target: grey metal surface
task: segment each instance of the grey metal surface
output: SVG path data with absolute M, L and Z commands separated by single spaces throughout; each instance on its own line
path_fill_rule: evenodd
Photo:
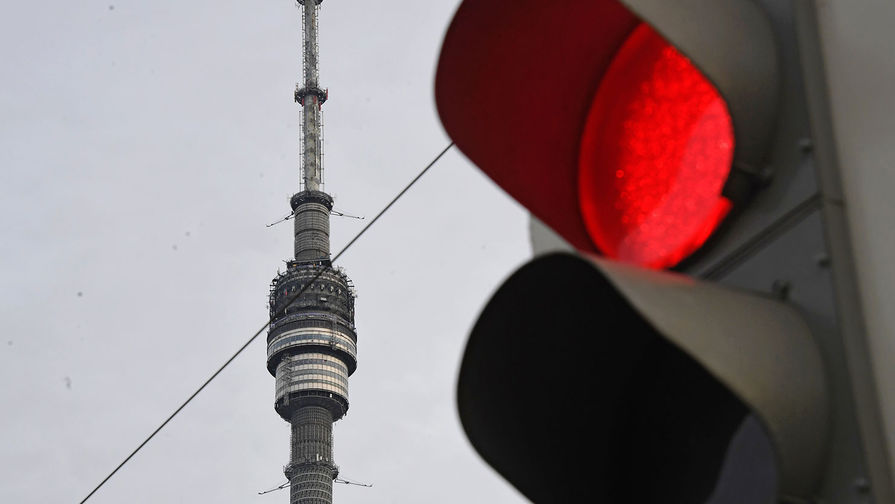
M 861 311 L 862 300 L 856 290 L 854 264 L 850 251 L 852 243 L 845 222 L 839 177 L 849 179 L 846 171 L 840 174 L 831 133 L 833 122 L 826 101 L 826 80 L 817 47 L 819 42 L 813 2 L 761 1 L 757 1 L 774 20 L 781 62 L 782 89 L 775 143 L 766 155 L 774 174 L 769 186 L 761 190 L 739 214 L 732 216 L 705 253 L 698 256 L 683 269 L 725 284 L 767 293 L 778 291 L 786 295 L 789 302 L 804 314 L 827 362 L 833 426 L 819 499 L 840 503 L 892 502 L 893 495 L 885 446 L 881 442 L 885 428 L 881 422 Z M 871 489 L 856 483 L 870 480 L 877 482 Z
M 832 287 L 833 264 L 829 263 L 821 210 L 815 210 L 781 236 L 756 252 L 750 259 L 734 268 L 720 281 L 728 285 L 751 290 L 769 292 L 784 285 L 786 302 L 800 310 L 810 328 L 826 363 L 828 390 L 831 402 L 831 420 L 834 427 L 828 440 L 828 456 L 825 461 L 823 482 L 817 492 L 826 502 L 844 503 L 890 502 L 882 497 L 871 501 L 871 495 L 855 486 L 855 482 L 867 476 L 860 436 L 857 426 L 845 350 L 839 327 L 840 317 Z
M 879 503 L 895 502 L 895 373 L 895 312 L 890 308 L 895 275 L 892 258 L 895 253 L 895 236 L 890 231 L 895 213 L 890 191 L 895 185 L 895 172 L 889 168 L 895 163 L 895 149 L 890 139 L 895 115 L 891 95 L 895 77 L 895 64 L 891 54 L 895 33 L 891 29 L 891 19 L 895 18 L 895 5 L 890 2 L 863 2 L 859 8 L 833 2 L 797 2 L 796 7 L 797 29 L 809 115 L 819 182 L 823 195 L 822 213 L 831 267 L 831 281 L 838 296 L 833 300 L 842 336 L 841 357 L 850 374 L 850 387 L 867 463 L 866 491 Z M 854 472 L 842 466 L 843 478 L 855 478 Z

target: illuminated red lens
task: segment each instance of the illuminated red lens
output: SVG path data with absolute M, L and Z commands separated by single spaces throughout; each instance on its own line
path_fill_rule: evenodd
M 713 86 L 691 63 L 646 24 L 641 24 L 624 43 L 609 67 L 595 97 L 583 134 L 580 157 L 579 199 L 586 227 L 597 247 L 607 256 L 653 268 L 672 267 L 700 247 L 730 210 L 732 204 L 720 194 L 731 168 L 734 140 L 731 119 L 725 103 Z

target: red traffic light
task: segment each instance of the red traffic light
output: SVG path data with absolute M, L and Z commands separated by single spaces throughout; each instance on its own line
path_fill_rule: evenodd
M 561 9 L 547 2 L 492 0 L 462 2 L 446 35 L 436 75 L 435 96 L 441 121 L 458 148 L 509 194 L 577 249 L 653 268 L 672 267 L 701 247 L 728 213 L 750 194 L 758 179 L 774 125 L 778 90 L 775 46 L 764 16 L 749 2 L 705 2 L 699 9 L 719 24 L 693 22 L 681 7 L 661 2 L 601 0 L 564 3 Z M 649 26 L 661 26 L 661 36 Z
M 707 239 L 731 208 L 731 202 L 721 194 L 731 169 L 734 141 L 731 119 L 726 104 L 714 87 L 693 64 L 647 25 L 641 23 L 624 42 L 604 74 L 587 118 L 581 140 L 579 202 L 584 223 L 594 244 L 606 256 L 645 266 L 658 268 L 673 266 L 698 248 Z

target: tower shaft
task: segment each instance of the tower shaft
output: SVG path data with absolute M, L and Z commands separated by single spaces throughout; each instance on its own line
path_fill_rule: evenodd
M 332 449 L 332 436 L 333 418 L 331 413 L 325 408 L 317 406 L 305 406 L 297 410 L 291 421 L 291 460 L 285 471 L 290 481 L 290 504 L 331 504 L 333 481 L 337 474 L 337 469 L 333 462 Z

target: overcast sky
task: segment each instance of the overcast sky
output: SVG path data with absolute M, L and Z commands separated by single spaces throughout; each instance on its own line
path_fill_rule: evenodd
M 300 73 L 300 14 L 291 0 L 46 0 L 38 2 L 6 2 L 0 20 L 0 224 L 0 324 L 0 502 L 78 502 L 266 320 L 268 283 L 292 252 L 291 223 L 265 228 L 288 211 L 288 197 L 298 189 L 299 109 L 291 95 Z M 343 477 L 375 485 L 371 488 L 335 485 L 336 503 L 512 503 L 525 501 L 477 457 L 460 429 L 454 399 L 456 374 L 467 334 L 484 302 L 503 279 L 529 256 L 525 212 L 453 150 L 339 261 L 358 289 L 359 368 L 350 381 L 351 410 L 335 427 L 335 456 Z M 448 143 L 433 107 L 433 75 L 442 36 L 457 2 L 400 0 L 386 3 L 328 0 L 322 6 L 320 23 L 321 83 L 331 91 L 324 109 L 326 186 L 340 211 L 371 218 Z M 280 503 L 288 501 L 288 490 L 258 497 L 257 492 L 280 484 L 288 453 L 289 427 L 273 411 L 274 380 L 266 370 L 263 337 L 257 341 L 89 501 L 97 503 Z M 332 250 L 339 251 L 366 222 L 333 216 Z

